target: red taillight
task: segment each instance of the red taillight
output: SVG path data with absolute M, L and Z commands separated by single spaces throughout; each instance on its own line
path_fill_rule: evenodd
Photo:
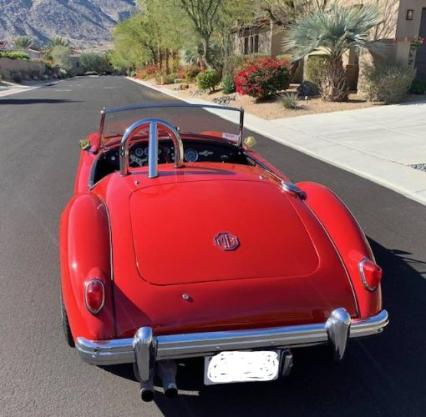
M 381 280 L 383 273 L 382 269 L 376 264 L 371 260 L 367 258 L 363 258 L 359 263 L 359 269 L 362 281 L 366 289 L 370 291 L 376 290 Z
M 105 297 L 105 292 L 104 285 L 102 281 L 98 279 L 92 279 L 85 282 L 85 301 L 87 309 L 93 314 L 98 314 L 104 305 Z

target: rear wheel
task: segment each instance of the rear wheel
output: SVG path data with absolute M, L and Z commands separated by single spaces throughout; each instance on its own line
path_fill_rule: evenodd
M 69 323 L 67 313 L 63 302 L 62 295 L 61 297 L 61 309 L 62 325 L 65 338 L 65 339 L 67 343 L 70 347 L 75 347 L 75 345 L 71 330 Z

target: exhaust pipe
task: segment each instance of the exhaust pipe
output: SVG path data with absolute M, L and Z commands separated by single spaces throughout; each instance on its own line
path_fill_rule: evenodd
M 159 361 L 157 364 L 158 370 L 158 374 L 162 381 L 165 396 L 168 398 L 174 398 L 178 395 L 178 391 L 176 383 L 176 379 L 177 367 L 176 362 L 172 360 L 166 361 Z
M 140 394 L 142 401 L 147 402 L 151 402 L 154 398 L 154 390 L 153 383 L 150 381 L 146 382 L 141 382 L 140 385 Z

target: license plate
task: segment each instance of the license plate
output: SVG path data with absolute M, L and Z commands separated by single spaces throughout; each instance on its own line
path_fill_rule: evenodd
M 205 357 L 204 381 L 205 385 L 221 384 L 241 382 L 272 381 L 278 378 L 280 366 L 280 353 L 277 351 L 230 351 L 222 352 L 213 356 Z

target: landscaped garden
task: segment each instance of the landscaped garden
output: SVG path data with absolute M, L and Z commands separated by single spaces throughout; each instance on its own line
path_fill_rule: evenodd
M 390 104 L 405 100 L 409 89 L 414 93 L 422 94 L 425 90 L 423 83 L 413 82 L 416 73 L 412 67 L 395 65 L 379 59 L 387 49 L 382 43 L 371 38 L 370 33 L 383 21 L 377 7 L 367 5 L 357 8 L 319 2 L 301 10 L 287 2 L 271 0 L 254 2 L 259 6 L 253 9 L 253 2 L 246 0 L 236 3 L 229 0 L 166 0 L 167 7 L 160 7 L 159 0 L 145 0 L 139 2 L 143 10 L 117 26 L 113 35 L 115 47 L 111 55 L 113 65 L 135 77 L 159 85 L 167 85 L 184 97 L 195 97 L 233 106 L 241 106 L 250 112 L 268 119 L 314 113 L 354 109 L 380 104 Z M 233 35 L 236 23 L 242 27 L 264 10 L 274 19 L 274 12 L 288 15 L 286 35 L 282 47 L 282 55 L 275 57 L 252 54 L 242 55 L 235 52 Z M 365 64 L 361 71 L 358 91 L 351 89 L 343 59 L 350 51 L 371 53 L 370 64 Z M 177 19 L 182 24 L 176 25 Z
M 303 85 L 290 82 L 290 66 L 287 60 L 281 60 L 261 57 L 256 59 L 248 58 L 241 68 L 237 70 L 234 78 L 224 79 L 210 71 L 197 71 L 195 67 L 181 68 L 175 78 L 166 79 L 156 76 L 155 68 L 151 67 L 147 70 L 138 71 L 135 76 L 153 85 L 161 85 L 176 92 L 183 98 L 195 98 L 207 100 L 219 104 L 242 107 L 248 112 L 267 119 L 271 119 L 325 112 L 347 110 L 367 107 L 374 104 L 352 92 L 345 102 L 337 102 L 325 101 L 320 97 L 318 89 L 311 84 L 309 95 L 304 95 Z

